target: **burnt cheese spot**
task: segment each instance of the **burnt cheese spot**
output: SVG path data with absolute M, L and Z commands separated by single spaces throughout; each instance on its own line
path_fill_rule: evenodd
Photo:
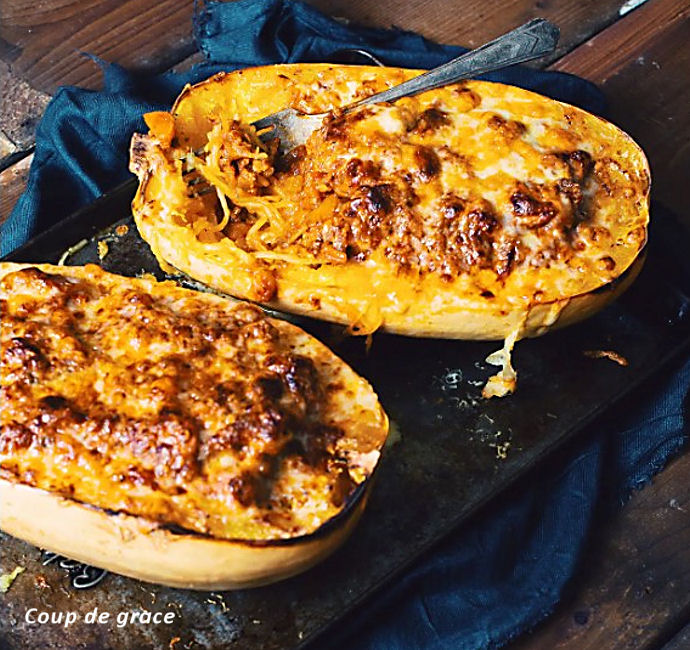
M 377 185 L 372 187 L 365 187 L 360 196 L 354 199 L 351 203 L 352 209 L 358 213 L 366 216 L 366 219 L 369 224 L 376 225 L 380 224 L 383 217 L 393 209 L 392 193 L 392 189 L 390 185 Z
M 432 148 L 423 146 L 418 146 L 414 152 L 414 156 L 418 169 L 418 176 L 423 182 L 427 182 L 434 178 L 439 173 L 441 166 L 440 160 Z
M 63 397 L 59 395 L 48 395 L 41 398 L 39 404 L 49 410 L 55 410 L 64 408 L 68 407 L 68 401 Z
M 49 367 L 49 363 L 43 353 L 37 345 L 25 337 L 13 337 L 8 341 L 3 343 L 1 350 L 2 358 L 2 364 L 6 372 L 11 373 L 16 372 L 20 376 L 26 377 L 30 381 L 36 381 L 39 375 Z
M 602 256 L 597 262 L 600 269 L 607 271 L 612 271 L 616 268 L 616 263 L 614 259 L 610 256 Z
M 441 127 L 449 125 L 451 121 L 447 112 L 437 107 L 430 107 L 420 113 L 412 130 L 413 132 L 421 135 L 436 131 Z
M 230 492 L 242 507 L 248 507 L 257 504 L 261 505 L 265 503 L 268 495 L 260 476 L 251 472 L 247 471 L 229 480 L 229 486 Z
M 481 103 L 482 99 L 478 93 L 467 87 L 462 82 L 453 87 L 452 91 L 455 96 L 458 107 L 458 110 L 468 111 L 478 107 Z
M 518 243 L 513 239 L 509 239 L 506 241 L 501 243 L 497 248 L 495 252 L 496 265 L 495 266 L 496 272 L 499 278 L 504 278 L 509 275 L 514 265 L 517 256 L 518 248 Z
M 376 163 L 370 160 L 362 160 L 358 158 L 353 158 L 348 161 L 344 168 L 347 181 L 353 186 L 368 185 L 373 185 L 380 177 L 380 166 Z
M 390 185 L 378 185 L 368 189 L 364 196 L 364 203 L 368 212 L 372 214 L 377 214 L 390 212 L 392 205 Z
M 457 196 L 451 194 L 443 197 L 441 204 L 441 212 L 446 219 L 454 219 L 459 217 L 463 212 L 465 208 L 465 202 Z
M 6 425 L 0 426 L 0 454 L 12 454 L 30 447 L 36 436 L 35 432 L 33 432 L 27 427 L 20 423 L 11 423 Z
M 372 113 L 371 108 L 366 107 L 344 114 L 336 110 L 333 111 L 326 116 L 320 130 L 326 140 L 337 140 L 346 141 L 350 138 L 349 130 L 352 125 L 369 117 Z
M 525 190 L 519 190 L 512 193 L 510 197 L 510 201 L 512 205 L 513 214 L 520 223 L 528 228 L 538 228 L 547 224 L 556 216 L 557 212 L 556 208 L 551 202 L 539 200 L 530 194 Z
M 489 119 L 487 125 L 493 130 L 501 134 L 506 140 L 511 141 L 516 139 L 523 135 L 526 131 L 526 126 L 521 122 L 514 120 L 508 120 L 497 114 L 493 114 Z
M 560 179 L 557 183 L 557 189 L 562 195 L 566 197 L 575 208 L 579 207 L 583 200 L 583 194 L 581 186 L 577 183 L 568 179 Z
M 573 180 L 581 182 L 590 174 L 594 166 L 594 162 L 591 156 L 588 152 L 581 150 L 576 150 L 569 153 L 563 154 L 570 168 Z

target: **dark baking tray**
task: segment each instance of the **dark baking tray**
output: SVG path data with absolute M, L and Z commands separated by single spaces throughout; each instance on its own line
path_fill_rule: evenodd
M 488 501 L 530 471 L 536 478 L 539 465 L 601 412 L 690 347 L 690 302 L 685 289 L 690 286 L 690 272 L 681 263 L 690 241 L 683 227 L 665 214 L 654 222 L 647 263 L 639 279 L 624 297 L 587 322 L 517 345 L 513 359 L 520 375 L 515 396 L 487 401 L 480 399 L 481 386 L 494 369 L 482 361 L 499 346 L 495 343 L 424 340 L 376 334 L 369 354 L 362 339 L 345 338 L 332 326 L 305 320 L 300 323 L 324 341 L 374 385 L 401 439 L 386 449 L 366 513 L 350 541 L 331 558 L 305 574 L 271 586 L 252 590 L 208 594 L 160 587 L 109 574 L 95 589 L 76 591 L 55 563 L 43 567 L 38 549 L 1 534 L 0 567 L 9 571 L 17 564 L 28 568 L 3 598 L 0 632 L 0 648 L 166 648 L 178 636 L 175 648 L 291 648 L 318 641 L 324 631 L 363 602 Z M 124 184 L 5 258 L 23 262 L 57 261 L 64 249 L 87 237 L 90 243 L 69 257 L 67 263 L 97 262 L 109 270 L 131 276 L 146 270 L 164 276 L 132 224 L 129 207 L 135 184 Z M 95 607 L 113 614 L 140 609 L 176 612 L 172 625 L 86 625 L 82 616 Z M 24 621 L 25 612 L 32 607 L 47 610 L 80 612 L 80 621 L 66 630 L 56 625 L 31 626 Z M 584 351 L 611 349 L 627 358 L 627 368 L 604 359 L 588 358 Z M 96 240 L 106 240 L 109 251 L 102 261 L 98 259 Z M 130 225 L 126 235 L 116 235 L 113 228 L 122 222 Z

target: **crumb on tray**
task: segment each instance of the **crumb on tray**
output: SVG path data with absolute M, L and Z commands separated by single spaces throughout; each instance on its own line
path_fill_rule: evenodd
M 100 240 L 97 244 L 98 256 L 102 261 L 107 254 L 109 249 L 108 244 L 105 240 Z
M 619 354 L 614 351 L 608 350 L 585 350 L 583 354 L 587 357 L 595 359 L 598 358 L 605 358 L 609 359 L 622 366 L 627 366 L 628 362 L 626 358 Z
M 25 571 L 25 567 L 17 566 L 11 573 L 0 575 L 0 593 L 6 593 L 10 588 L 12 584 L 18 575 Z

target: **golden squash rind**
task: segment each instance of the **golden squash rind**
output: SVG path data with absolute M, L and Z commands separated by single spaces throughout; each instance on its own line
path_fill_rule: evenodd
M 336 550 L 352 533 L 366 505 L 370 486 L 328 532 L 304 537 L 287 544 L 267 544 L 256 546 L 240 541 L 220 540 L 193 535 L 177 534 L 151 524 L 141 518 L 123 514 L 111 514 L 36 488 L 0 479 L 0 530 L 45 549 L 94 566 L 144 581 L 181 588 L 201 590 L 229 590 L 261 586 L 291 577 L 312 567 Z

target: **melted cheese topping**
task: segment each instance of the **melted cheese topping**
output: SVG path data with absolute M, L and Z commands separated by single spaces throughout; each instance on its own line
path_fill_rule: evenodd
M 311 533 L 343 509 L 357 487 L 373 470 L 386 434 L 386 419 L 370 387 L 319 343 L 291 325 L 266 318 L 258 308 L 180 289 L 169 283 L 119 278 L 94 268 L 4 266 L 0 267 L 0 303 L 3 324 L 0 333 L 0 476 L 66 496 L 84 503 L 221 538 L 276 539 Z
M 131 165 L 142 181 L 134 209 L 140 231 L 158 256 L 187 273 L 235 295 L 335 315 L 361 333 L 419 316 L 420 304 L 438 303 L 437 310 L 527 309 L 531 304 L 558 300 L 596 289 L 624 272 L 646 241 L 648 174 L 642 151 L 616 127 L 583 111 L 517 88 L 483 82 L 467 81 L 387 105 L 367 106 L 342 116 L 337 108 L 414 76 L 418 71 L 300 64 L 252 69 L 215 77 L 184 92 L 162 126 L 153 124 L 149 136 L 134 136 Z M 305 145 L 276 160 L 274 146 L 263 146 L 247 123 L 288 105 L 308 113 L 332 111 Z M 174 244 L 183 236 L 185 247 Z

